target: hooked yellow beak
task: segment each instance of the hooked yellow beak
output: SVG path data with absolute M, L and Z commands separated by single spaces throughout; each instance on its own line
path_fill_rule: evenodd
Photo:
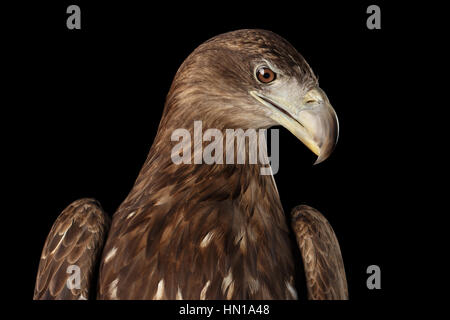
M 337 116 L 326 95 L 319 87 L 317 87 L 307 92 L 298 102 L 298 99 L 292 99 L 290 95 L 286 95 L 282 97 L 269 96 L 253 91 L 250 92 L 251 95 L 270 110 L 269 116 L 292 133 L 310 149 L 314 153 L 319 157 L 314 164 L 318 164 L 328 158 L 332 152 L 337 142 L 339 133 L 339 125 Z

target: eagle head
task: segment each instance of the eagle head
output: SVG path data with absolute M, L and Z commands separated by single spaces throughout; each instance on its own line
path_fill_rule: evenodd
M 208 125 L 219 129 L 232 128 L 267 128 L 278 125 L 285 127 L 318 156 L 316 163 L 320 163 L 330 155 L 338 139 L 339 126 L 336 114 L 323 90 L 319 87 L 317 79 L 307 62 L 293 46 L 280 36 L 270 31 L 245 29 L 221 34 L 200 45 L 183 63 L 176 74 L 169 93 L 162 119 L 163 124 L 179 127 L 196 120 L 202 120 Z M 169 116 L 177 113 L 177 118 Z

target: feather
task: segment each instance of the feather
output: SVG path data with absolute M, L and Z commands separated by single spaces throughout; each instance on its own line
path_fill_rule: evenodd
M 338 241 L 332 227 L 321 213 L 313 208 L 305 205 L 301 205 L 292 210 L 292 225 L 303 259 L 309 299 L 316 300 L 348 300 L 348 295 L 347 284 L 343 261 Z
M 109 225 L 109 218 L 94 199 L 81 199 L 74 202 L 65 209 L 56 220 L 46 240 L 39 265 L 33 299 L 37 300 L 52 299 L 76 300 L 89 297 L 93 284 L 93 278 L 98 266 L 98 260 Z M 73 265 L 78 266 L 80 271 L 80 288 L 67 288 L 67 281 L 71 275 L 69 267 Z

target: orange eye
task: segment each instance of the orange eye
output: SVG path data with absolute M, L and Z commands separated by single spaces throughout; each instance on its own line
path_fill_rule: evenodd
M 270 69 L 266 67 L 262 67 L 257 70 L 257 74 L 256 74 L 259 81 L 260 81 L 263 83 L 269 83 L 276 79 L 276 74 Z

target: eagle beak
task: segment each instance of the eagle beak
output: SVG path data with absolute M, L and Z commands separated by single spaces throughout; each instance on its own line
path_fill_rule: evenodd
M 309 90 L 300 100 L 298 104 L 298 98 L 289 94 L 282 96 L 265 95 L 252 90 L 250 94 L 257 100 L 264 105 L 269 108 L 269 117 L 290 131 L 314 153 L 318 156 L 314 164 L 318 164 L 328 158 L 332 152 L 337 142 L 339 133 L 339 125 L 337 116 L 326 95 L 319 87 Z

